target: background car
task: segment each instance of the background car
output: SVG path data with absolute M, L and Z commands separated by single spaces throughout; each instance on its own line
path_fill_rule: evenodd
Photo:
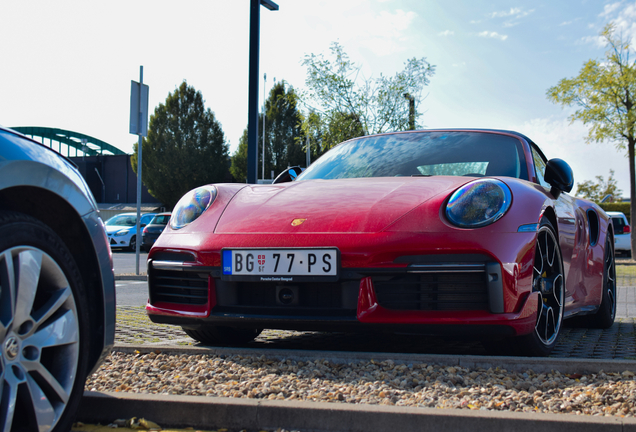
M 620 253 L 631 256 L 631 228 L 627 219 L 624 213 L 620 212 L 609 211 L 606 213 L 610 216 L 614 228 L 615 238 L 615 249 L 617 254 Z
M 78 407 L 87 375 L 93 372 L 108 353 L 114 342 L 115 322 L 115 288 L 111 253 L 95 201 L 81 175 L 71 162 L 54 151 L 11 130 L 0 128 L 0 343 L 0 429 L 7 431 L 69 431 Z
M 137 213 L 122 213 L 114 216 L 107 220 L 105 224 L 106 231 L 111 248 L 125 248 L 134 251 L 136 250 L 136 225 Z M 141 215 L 140 222 L 140 226 L 143 228 L 149 223 L 156 214 L 154 213 L 146 213 Z
M 148 255 L 149 318 L 154 322 L 180 325 L 188 335 L 206 345 L 251 341 L 264 328 L 328 331 L 393 332 L 469 337 L 484 341 L 489 348 L 510 350 L 510 354 L 547 355 L 555 347 L 565 318 L 576 318 L 580 325 L 605 329 L 614 323 L 616 304 L 613 227 L 607 215 L 597 204 L 567 195 L 573 185 L 573 171 L 562 159 L 547 160 L 537 145 L 521 133 L 493 130 L 434 130 L 391 133 L 354 138 L 329 150 L 304 171 L 292 167 L 270 185 L 219 184 L 199 187 L 186 194 L 174 207 L 169 225 Z
M 143 250 L 149 251 L 152 246 L 163 231 L 168 223 L 170 219 L 171 214 L 169 211 L 164 213 L 160 213 L 155 215 L 151 221 L 144 228 L 142 234 L 142 244 L 141 246 Z

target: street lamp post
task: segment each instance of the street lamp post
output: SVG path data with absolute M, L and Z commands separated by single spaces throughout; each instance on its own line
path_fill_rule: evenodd
M 258 167 L 258 148 L 257 144 L 258 128 L 258 88 L 259 48 L 260 18 L 260 6 L 263 5 L 269 10 L 275 11 L 279 9 L 278 5 L 270 0 L 250 0 L 250 50 L 249 73 L 249 92 L 248 115 L 248 129 L 247 182 L 252 184 L 256 183 Z
M 264 97 L 263 100 L 263 119 L 262 142 L 262 179 L 265 180 L 265 145 L 266 139 L 265 141 L 266 113 L 266 103 L 265 105 L 266 97 L 266 73 L 264 73 L 264 84 L 263 93 Z

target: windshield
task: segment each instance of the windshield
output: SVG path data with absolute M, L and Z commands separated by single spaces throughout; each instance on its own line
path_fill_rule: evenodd
M 131 227 L 136 225 L 136 216 L 132 215 L 118 215 L 109 219 L 104 225 L 111 226 L 129 226 Z
M 400 176 L 431 176 L 436 175 L 477 176 L 505 176 L 528 179 L 527 170 L 522 146 L 520 140 L 509 136 L 483 132 L 445 131 L 443 132 L 424 132 L 402 133 L 365 137 L 343 143 L 330 150 L 302 173 L 296 180 Z

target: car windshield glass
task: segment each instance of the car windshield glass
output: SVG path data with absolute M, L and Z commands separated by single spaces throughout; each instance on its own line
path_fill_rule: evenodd
M 378 136 L 365 137 L 343 143 L 330 150 L 302 173 L 296 180 L 400 176 L 465 175 L 482 176 L 507 176 L 528 180 L 527 170 L 521 141 L 513 137 L 493 133 L 456 131 L 444 132 L 422 132 L 390 134 Z
M 119 215 L 111 218 L 105 223 L 108 226 L 135 226 L 136 222 L 136 216 L 126 215 Z

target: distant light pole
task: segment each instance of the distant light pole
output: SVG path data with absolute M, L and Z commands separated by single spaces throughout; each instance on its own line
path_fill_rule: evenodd
M 262 178 L 264 181 L 265 177 L 265 141 L 266 111 L 266 103 L 265 105 L 266 97 L 266 79 L 267 75 L 264 72 L 264 81 L 263 96 L 264 94 L 263 103 L 263 120 L 262 143 Z
M 252 184 L 256 183 L 257 178 L 258 164 L 257 156 L 258 152 L 257 140 L 258 130 L 258 88 L 259 48 L 260 18 L 260 6 L 262 5 L 272 11 L 278 10 L 279 6 L 271 0 L 250 0 L 250 49 L 249 72 L 248 135 L 247 174 L 247 182 Z
M 414 97 L 408 93 L 404 93 L 404 97 L 408 100 L 409 100 L 409 130 L 415 130 L 415 106 Z

